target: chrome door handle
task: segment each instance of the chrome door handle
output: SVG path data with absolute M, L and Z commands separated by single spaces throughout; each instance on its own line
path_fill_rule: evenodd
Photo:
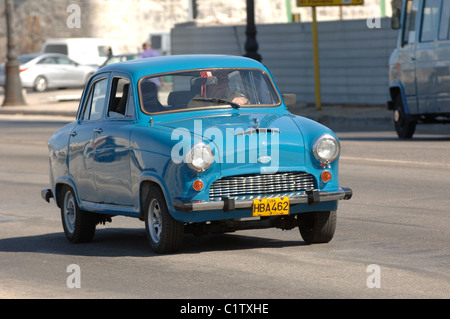
M 70 132 L 68 135 L 73 137 L 77 135 L 78 134 L 74 131 L 75 132 Z
M 101 133 L 104 131 L 100 128 L 96 129 L 94 129 L 94 132 L 97 133 Z

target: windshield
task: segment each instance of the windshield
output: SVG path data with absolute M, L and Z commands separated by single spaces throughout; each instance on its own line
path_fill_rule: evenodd
M 232 108 L 266 106 L 276 106 L 280 105 L 280 99 L 270 79 L 266 73 L 260 70 L 250 69 L 203 69 L 201 70 L 193 70 L 167 74 L 156 77 L 146 77 L 140 80 L 139 91 L 142 110 L 148 114 L 177 111 L 186 111 L 204 108 Z

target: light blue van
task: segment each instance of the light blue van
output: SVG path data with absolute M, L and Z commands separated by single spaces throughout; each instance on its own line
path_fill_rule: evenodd
M 393 14 L 392 27 L 399 30 L 397 47 L 393 52 L 389 61 L 389 76 L 391 101 L 388 101 L 388 109 L 393 110 L 395 127 L 399 138 L 412 138 L 417 124 L 450 123 L 450 0 L 393 0 Z

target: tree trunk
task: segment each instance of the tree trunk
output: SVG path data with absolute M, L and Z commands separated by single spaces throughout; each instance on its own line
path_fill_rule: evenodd
M 5 97 L 3 102 L 3 106 L 13 106 L 24 105 L 26 104 L 22 93 L 22 87 L 19 69 L 20 64 L 17 60 L 16 45 L 16 40 L 14 32 L 14 0 L 5 0 L 6 32 L 7 30 L 7 61 L 5 67 Z

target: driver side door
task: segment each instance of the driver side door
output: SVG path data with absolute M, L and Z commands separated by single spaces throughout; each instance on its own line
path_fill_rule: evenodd
M 109 80 L 107 76 L 103 75 L 97 77 L 92 83 L 89 90 L 88 96 L 84 103 L 84 106 L 79 115 L 77 123 L 69 134 L 69 156 L 68 163 L 69 175 L 75 183 L 75 187 L 80 201 L 85 202 L 98 202 L 97 187 L 95 182 L 94 163 L 95 136 L 100 125 L 105 108 Z

